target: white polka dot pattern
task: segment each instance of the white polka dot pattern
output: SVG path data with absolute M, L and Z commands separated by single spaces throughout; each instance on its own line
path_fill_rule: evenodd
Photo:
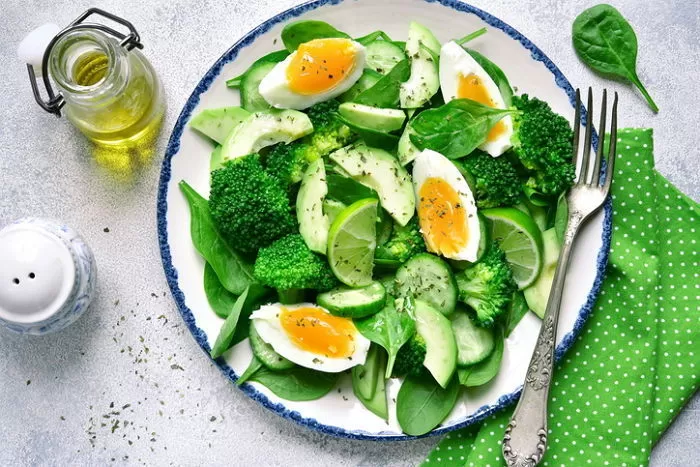
M 651 130 L 626 129 L 619 132 L 615 180 L 613 184 L 613 233 L 608 269 L 598 302 L 578 340 L 556 368 L 549 407 L 549 449 L 540 465 L 552 467 L 603 466 L 646 466 L 653 445 L 700 384 L 698 350 L 700 287 L 697 252 L 699 206 L 680 192 L 653 168 L 653 135 Z M 493 416 L 480 425 L 447 435 L 425 461 L 424 465 L 484 467 L 503 467 L 500 441 L 511 413 L 507 411 Z

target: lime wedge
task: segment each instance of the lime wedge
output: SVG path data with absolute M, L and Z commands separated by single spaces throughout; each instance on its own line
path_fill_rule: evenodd
M 542 268 L 543 245 L 542 234 L 535 221 L 530 216 L 515 208 L 496 208 L 479 211 L 486 217 L 491 220 L 491 239 L 497 243 L 504 252 L 513 272 L 514 279 L 521 290 L 535 282 Z
M 376 224 L 378 203 L 376 199 L 362 199 L 346 207 L 336 218 L 329 229 L 327 257 L 331 268 L 338 279 L 345 284 L 353 287 L 366 286 L 372 282 L 373 262 L 376 245 Z

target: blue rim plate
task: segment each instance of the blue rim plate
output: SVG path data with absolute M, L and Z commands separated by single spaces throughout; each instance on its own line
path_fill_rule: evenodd
M 207 333 L 198 325 L 195 315 L 188 306 L 179 279 L 178 271 L 174 265 L 171 247 L 171 233 L 168 229 L 168 190 L 175 187 L 172 181 L 173 161 L 179 152 L 187 124 L 201 98 L 221 76 L 222 70 L 262 36 L 276 26 L 309 13 L 311 18 L 320 7 L 356 3 L 350 0 L 316 0 L 289 9 L 271 18 L 253 29 L 221 56 L 203 77 L 186 102 L 173 129 L 162 165 L 157 202 L 158 235 L 164 271 L 170 288 L 182 317 L 197 342 L 207 354 L 210 349 Z M 591 312 L 602 283 L 610 245 L 612 208 L 609 200 L 603 214 L 596 224 L 596 242 L 600 244 L 595 262 L 591 267 L 592 285 L 584 299 L 580 300 L 580 307 L 571 320 L 569 328 L 559 328 L 567 333 L 560 337 L 555 356 L 559 360 L 577 338 Z M 506 23 L 484 11 L 467 4 L 453 0 L 395 0 L 409 4 L 438 4 L 461 14 L 474 16 L 494 30 L 499 30 L 528 50 L 532 60 L 545 66 L 557 87 L 565 93 L 572 108 L 574 101 L 574 91 L 570 83 L 552 61 L 526 37 Z M 405 440 L 417 438 L 390 431 L 367 431 L 360 429 L 349 429 L 318 421 L 314 418 L 304 415 L 302 410 L 294 410 L 287 407 L 284 402 L 276 402 L 251 384 L 244 384 L 240 389 L 248 396 L 270 410 L 301 425 L 327 434 L 354 439 L 373 440 Z M 522 385 L 515 385 L 512 390 L 501 395 L 492 402 L 481 406 L 446 426 L 441 426 L 424 436 L 440 435 L 475 423 L 517 401 Z M 230 365 L 220 359 L 214 363 L 234 383 L 239 377 Z M 187 229 L 189 224 L 177 225 L 178 230 Z M 368 30 L 383 29 L 381 23 Z M 405 18 L 406 28 L 410 18 Z

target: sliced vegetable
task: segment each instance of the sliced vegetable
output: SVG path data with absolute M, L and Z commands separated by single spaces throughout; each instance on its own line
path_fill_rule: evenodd
M 397 270 L 396 277 L 397 290 L 400 296 L 410 296 L 424 301 L 445 315 L 449 315 L 455 310 L 458 294 L 455 280 L 449 265 L 439 257 L 428 253 L 421 253 L 413 257 Z
M 344 103 L 339 106 L 338 111 L 348 122 L 377 131 L 384 132 L 389 132 L 401 129 L 406 119 L 405 113 L 400 109 L 382 108 L 374 107 L 362 104 L 352 103 Z
M 395 65 L 407 58 L 402 48 L 392 42 L 384 40 L 376 40 L 366 45 L 366 59 L 365 66 L 378 72 L 378 73 L 385 74 L 392 70 Z
M 461 368 L 457 370 L 458 377 L 461 384 L 468 387 L 480 386 L 489 382 L 498 374 L 501 364 L 504 347 L 503 330 L 498 326 L 494 337 L 495 341 L 495 347 L 492 353 L 484 360 L 478 363 L 465 368 Z
M 399 137 L 385 132 L 376 130 L 365 125 L 361 122 L 356 121 L 352 121 L 342 116 L 338 118 L 355 131 L 368 146 L 389 151 L 396 147 L 398 143 Z
M 558 261 L 560 250 L 560 243 L 555 229 L 549 229 L 542 233 L 543 247 L 543 264 L 542 269 L 536 281 L 524 290 L 524 296 L 528 306 L 537 316 L 543 320 L 550 293 Z
M 347 91 L 338 98 L 340 102 L 348 102 L 355 101 L 357 97 L 365 91 L 369 89 L 379 81 L 382 77 L 382 75 L 371 69 L 365 69 L 357 82 Z
M 407 56 L 411 57 L 411 71 L 409 79 L 400 86 L 400 103 L 402 108 L 419 108 L 426 104 L 439 89 L 438 63 L 434 57 L 441 47 L 440 43 L 429 29 L 415 22 L 410 22 L 405 49 Z
M 240 107 L 223 107 L 225 108 L 205 109 L 198 113 L 189 123 L 191 127 L 219 144 L 223 144 L 228 135 L 242 122 L 250 115 L 250 112 Z
M 453 377 L 444 389 L 431 378 L 408 377 L 403 383 L 398 393 L 396 403 L 397 419 L 403 431 L 407 434 L 414 436 L 418 436 L 428 433 L 441 423 L 449 415 L 456 403 L 460 392 L 459 381 Z
M 212 152 L 210 159 L 210 173 L 222 167 L 223 162 L 222 158 L 221 153 L 222 146 L 218 145 Z
M 457 346 L 457 365 L 461 367 L 472 365 L 481 361 L 488 357 L 495 348 L 495 342 L 493 332 L 491 329 L 478 326 L 474 323 L 466 310 L 457 310 L 450 318 L 451 323 Z
M 398 107 L 400 99 L 400 86 L 410 77 L 410 64 L 407 60 L 403 60 L 395 65 L 386 75 L 381 78 L 373 85 L 358 95 L 352 100 L 357 103 L 367 105 L 384 108 L 393 108 Z
M 317 303 L 328 310 L 333 314 L 337 316 L 355 318 L 362 318 L 373 314 L 379 311 L 385 306 L 387 297 L 384 287 L 380 282 L 373 282 L 365 287 L 357 288 L 341 287 L 322 293 L 317 296 Z
M 426 343 L 426 352 L 424 365 L 441 386 L 446 387 L 456 370 L 457 347 L 450 320 L 426 303 L 420 300 L 415 300 L 415 308 L 416 330 L 424 339 Z
M 412 119 L 406 126 L 398 142 L 397 153 L 398 159 L 402 166 L 405 166 L 413 161 L 420 154 L 421 150 L 416 146 L 415 146 L 411 140 L 411 135 L 416 135 L 416 133 L 412 126 Z
M 245 76 L 250 70 L 255 68 L 257 64 L 264 63 L 277 63 L 283 61 L 290 53 L 286 50 L 278 50 L 270 53 L 260 58 L 254 62 L 248 70 L 242 74 L 233 78 L 229 79 L 226 83 L 227 87 L 232 88 L 237 88 L 241 87 L 243 80 Z
M 388 420 L 388 405 L 386 395 L 386 385 L 384 374 L 386 370 L 387 360 L 386 354 L 382 348 L 374 344 L 369 351 L 364 365 L 359 365 L 352 368 L 352 372 L 353 392 L 366 408 L 384 420 Z
M 297 197 L 295 209 L 299 223 L 299 232 L 310 250 L 326 255 L 328 233 L 330 226 L 330 220 L 323 210 L 323 203 L 328 191 L 324 161 L 320 158 L 310 164 L 303 176 Z
M 193 245 L 215 272 L 221 283 L 228 291 L 234 294 L 241 294 L 249 286 L 255 283 L 253 276 L 252 265 L 230 247 L 219 234 L 214 226 L 209 210 L 208 201 L 200 195 L 184 180 L 178 184 L 189 205 L 191 216 L 190 227 Z
M 254 356 L 267 368 L 274 370 L 280 370 L 292 368 L 296 365 L 276 352 L 270 344 L 265 342 L 259 335 L 255 327 L 255 320 L 249 320 L 249 339 Z

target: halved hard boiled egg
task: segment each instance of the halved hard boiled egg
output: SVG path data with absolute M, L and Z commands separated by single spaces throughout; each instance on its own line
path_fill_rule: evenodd
M 314 40 L 301 44 L 298 49 L 277 65 L 264 77 L 259 86 L 260 95 L 271 105 L 276 108 L 302 110 L 320 102 L 334 98 L 347 91 L 361 76 L 364 68 L 366 52 L 364 46 L 350 39 L 340 38 L 324 38 Z
M 459 45 L 454 40 L 442 45 L 440 56 L 439 71 L 439 78 L 444 100 L 448 102 L 454 99 L 465 98 L 476 101 L 484 105 L 500 109 L 505 109 L 506 105 L 496 84 L 481 66 Z M 479 148 L 494 157 L 499 156 L 511 147 L 511 138 L 513 134 L 513 125 L 511 116 L 507 115 L 492 127 L 485 142 Z
M 328 373 L 336 373 L 364 363 L 370 346 L 370 341 L 359 333 L 352 320 L 332 315 L 326 309 L 310 303 L 287 305 L 277 303 L 263 306 L 252 313 L 250 317 L 260 337 L 282 356 L 301 366 Z
M 417 202 L 417 211 L 421 231 L 429 251 L 451 259 L 476 262 L 480 238 L 479 222 L 474 197 L 465 179 L 455 165 L 447 158 L 441 154 L 432 150 L 427 149 L 422 151 L 414 161 L 413 174 L 413 181 Z

